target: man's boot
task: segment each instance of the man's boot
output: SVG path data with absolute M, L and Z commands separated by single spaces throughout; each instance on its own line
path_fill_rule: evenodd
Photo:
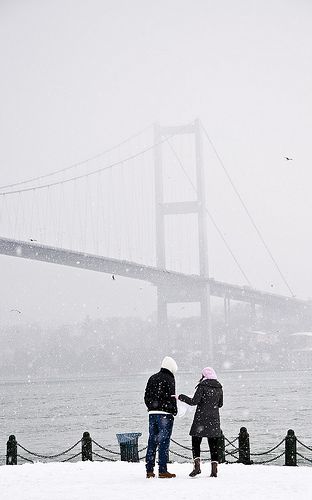
M 158 477 L 161 478 L 175 478 L 176 476 L 175 474 L 169 473 L 167 470 L 166 472 L 162 472 L 162 474 L 160 471 Z
M 217 477 L 217 467 L 218 463 L 216 461 L 212 461 L 214 462 L 211 462 L 211 472 L 210 477 Z
M 193 470 L 189 475 L 190 477 L 194 477 L 199 474 L 201 473 L 200 464 L 200 458 L 195 458 L 194 462 L 194 466 Z

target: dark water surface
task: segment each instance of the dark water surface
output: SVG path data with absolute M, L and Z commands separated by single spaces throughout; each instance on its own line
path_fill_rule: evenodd
M 142 432 L 140 448 L 147 443 L 148 417 L 143 400 L 143 396 L 148 374 L 120 377 L 97 375 L 82 378 L 78 377 L 40 381 L 31 380 L 23 381 L 2 381 L 0 397 L 0 447 L 1 463 L 3 463 L 7 438 L 11 434 L 15 434 L 18 442 L 32 451 L 44 454 L 54 454 L 64 450 L 79 440 L 83 432 L 87 430 L 96 441 L 106 447 L 118 451 L 116 433 L 125 432 Z M 256 452 L 267 450 L 279 442 L 290 428 L 294 429 L 298 438 L 311 447 L 312 443 L 312 403 L 311 393 L 312 371 L 287 372 L 256 373 L 251 372 L 219 373 L 219 379 L 224 389 L 224 406 L 221 411 L 221 421 L 224 434 L 230 439 L 238 435 L 240 426 L 246 426 L 250 435 L 251 451 Z M 173 438 L 183 444 L 189 446 L 190 440 L 188 434 L 193 415 L 189 414 L 184 417 L 175 419 Z M 198 377 L 191 374 L 176 374 L 177 392 L 192 394 Z M 190 456 L 190 452 L 174 446 L 175 451 Z M 304 455 L 312 459 L 312 452 L 300 450 Z M 276 453 L 283 452 L 282 447 Z

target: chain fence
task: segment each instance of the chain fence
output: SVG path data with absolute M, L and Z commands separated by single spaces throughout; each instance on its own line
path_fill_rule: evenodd
M 115 462 L 119 460 L 136 461 L 145 461 L 147 445 L 139 449 L 137 442 L 131 441 L 127 444 L 120 445 L 119 453 L 91 438 L 89 433 L 85 432 L 80 440 L 60 453 L 50 454 L 39 453 L 28 449 L 17 441 L 13 435 L 9 437 L 5 458 L 7 465 L 16 465 L 19 458 L 19 463 L 34 463 L 38 461 L 54 461 L 58 458 L 60 462 L 67 462 L 80 460 L 103 461 Z M 312 456 L 306 456 L 308 452 L 312 452 L 312 448 L 296 437 L 294 431 L 289 430 L 286 436 L 279 443 L 267 450 L 260 452 L 251 452 L 247 429 L 242 427 L 238 436 L 230 440 L 222 434 L 219 440 L 218 449 L 219 463 L 241 463 L 246 465 L 257 464 L 272 464 L 284 457 L 285 465 L 293 466 L 301 464 L 308 465 L 312 464 Z M 192 448 L 171 438 L 171 444 L 168 455 L 175 460 L 192 462 Z M 210 460 L 210 452 L 205 448 L 202 452 L 202 461 Z M 125 449 L 121 446 L 129 447 L 128 454 L 124 454 Z M 75 450 L 80 445 L 80 450 L 74 453 L 69 453 Z M 275 452 L 283 446 L 276 455 Z M 186 450 L 188 453 L 179 450 Z

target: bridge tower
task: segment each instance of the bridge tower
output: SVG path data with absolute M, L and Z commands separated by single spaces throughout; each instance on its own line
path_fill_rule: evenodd
M 154 168 L 155 190 L 156 246 L 156 266 L 166 270 L 166 249 L 165 233 L 166 216 L 171 215 L 196 214 L 198 222 L 198 238 L 199 274 L 204 278 L 209 278 L 208 254 L 205 181 L 202 148 L 202 142 L 200 122 L 197 118 L 193 123 L 181 126 L 161 126 L 155 123 L 154 130 L 155 149 Z M 157 299 L 158 331 L 159 341 L 164 350 L 168 349 L 170 333 L 168 329 L 168 303 L 196 302 L 200 304 L 200 342 L 203 361 L 213 363 L 214 353 L 214 345 L 211 324 L 210 295 L 209 283 L 204 282 L 191 288 L 188 284 L 177 289 L 160 283 L 157 287 Z M 195 149 L 196 197 L 193 201 L 186 200 L 175 202 L 164 202 L 164 178 L 163 149 L 166 143 L 163 139 L 186 134 L 193 136 Z

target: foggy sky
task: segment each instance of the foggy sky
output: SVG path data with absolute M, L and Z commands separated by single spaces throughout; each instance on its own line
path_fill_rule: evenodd
M 165 124 L 184 124 L 199 116 L 205 125 L 218 151 L 294 291 L 298 297 L 312 297 L 311 228 L 310 218 L 312 213 L 310 152 L 312 121 L 312 61 L 311 3 L 303 0 L 230 1 L 139 0 L 125 1 L 38 0 L 29 1 L 3 0 L 0 4 L 0 59 L 2 74 L 0 89 L 1 185 L 50 172 L 97 153 L 155 121 Z M 100 314 L 147 314 L 155 308 L 153 287 L 134 283 L 120 279 L 113 290 L 109 276 L 0 256 L 1 317 L 11 322 L 8 310 L 22 306 L 26 319 L 52 320 L 57 317 L 69 322 L 88 313 L 96 316 L 101 299 L 105 305 Z M 229 200 L 229 189 L 224 178 L 215 190 L 212 178 L 210 207 L 226 233 L 230 232 L 232 246 L 249 271 L 256 286 L 280 293 L 288 294 L 261 245 L 243 223 L 244 214 L 234 207 L 223 209 L 223 198 Z M 230 281 L 238 281 L 224 255 L 225 277 Z M 211 248 L 212 259 L 220 250 Z M 285 156 L 293 157 L 295 161 L 287 162 Z M 250 247 L 245 237 L 250 232 Z

